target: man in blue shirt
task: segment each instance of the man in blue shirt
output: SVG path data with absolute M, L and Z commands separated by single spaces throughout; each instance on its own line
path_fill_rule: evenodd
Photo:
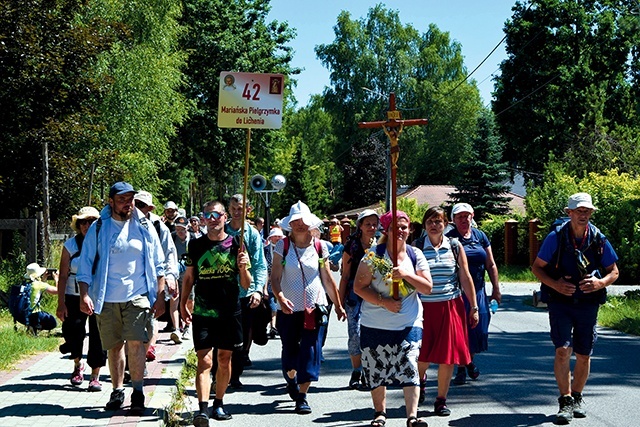
M 147 325 L 150 316 L 159 317 L 164 310 L 164 254 L 155 228 L 134 205 L 135 190 L 127 182 L 117 182 L 110 188 L 108 204 L 100 213 L 100 218 L 91 225 L 84 240 L 77 275 L 81 295 L 80 310 L 88 315 L 95 313 L 103 347 L 107 352 L 113 391 L 105 409 L 116 410 L 122 406 L 124 399 L 125 341 L 127 346 L 133 389 L 130 408 L 133 413 L 142 413 L 145 408 L 145 397 L 143 391 L 143 375 L 146 359 L 144 342 L 149 340 Z
M 619 274 L 616 262 L 618 258 L 609 241 L 590 221 L 590 217 L 596 209 L 589 194 L 585 193 L 578 193 L 570 196 L 565 210 L 570 220 L 557 230 L 552 231 L 545 239 L 531 270 L 542 283 L 542 292 L 548 303 L 551 337 L 555 347 L 554 373 L 560 393 L 559 402 L 559 411 L 556 415 L 556 424 L 568 424 L 574 417 L 581 418 L 587 417 L 581 394 L 590 373 L 590 358 L 597 335 L 595 327 L 599 305 L 606 301 L 606 287 L 615 282 Z M 577 354 L 572 383 L 570 364 L 572 352 Z

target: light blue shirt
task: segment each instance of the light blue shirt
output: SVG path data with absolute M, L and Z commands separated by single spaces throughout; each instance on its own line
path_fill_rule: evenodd
M 264 254 L 262 239 L 259 232 L 253 227 L 249 223 L 245 222 L 244 231 L 244 244 L 250 258 L 251 266 L 249 270 L 251 274 L 252 280 L 248 289 L 246 290 L 240 286 L 240 299 L 257 291 L 262 291 L 263 288 L 267 281 L 267 266 Z M 225 226 L 225 232 L 234 237 L 240 235 L 240 230 L 234 230 L 228 222 Z

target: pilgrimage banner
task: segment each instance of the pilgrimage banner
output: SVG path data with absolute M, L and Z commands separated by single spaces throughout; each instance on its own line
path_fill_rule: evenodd
M 226 72 L 222 71 L 220 75 L 218 126 L 225 128 L 279 129 L 282 125 L 282 115 L 284 76 L 283 74 Z

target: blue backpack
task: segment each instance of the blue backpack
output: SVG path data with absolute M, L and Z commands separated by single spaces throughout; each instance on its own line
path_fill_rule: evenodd
M 57 322 L 54 316 L 42 310 L 40 304 L 40 295 L 32 305 L 31 301 L 32 287 L 32 282 L 26 282 L 20 285 L 14 285 L 11 287 L 8 304 L 9 310 L 14 320 L 14 329 L 17 330 L 17 323 L 23 324 L 35 335 L 41 330 L 52 330 L 57 326 Z

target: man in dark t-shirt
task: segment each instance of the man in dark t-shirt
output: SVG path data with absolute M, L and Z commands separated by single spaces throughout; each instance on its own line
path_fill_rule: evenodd
M 212 365 L 213 348 L 217 349 L 216 391 L 211 416 L 217 420 L 226 420 L 232 417 L 223 407 L 223 399 L 231 374 L 231 357 L 233 350 L 243 347 L 242 325 L 238 283 L 245 289 L 250 288 L 251 276 L 248 267 L 249 256 L 244 252 L 240 252 L 232 237 L 225 232 L 224 228 L 227 217 L 224 205 L 216 201 L 205 203 L 203 211 L 207 228 L 207 234 L 189 242 L 186 261 L 186 270 L 183 279 L 183 288 L 186 296 L 195 284 L 195 295 L 193 312 L 187 307 L 186 299 L 182 300 L 180 306 L 182 316 L 185 322 L 193 324 L 193 341 L 198 360 L 198 368 L 196 376 L 196 386 L 200 410 L 194 415 L 194 426 L 199 427 L 209 426 L 208 399 L 211 386 L 210 373 Z

